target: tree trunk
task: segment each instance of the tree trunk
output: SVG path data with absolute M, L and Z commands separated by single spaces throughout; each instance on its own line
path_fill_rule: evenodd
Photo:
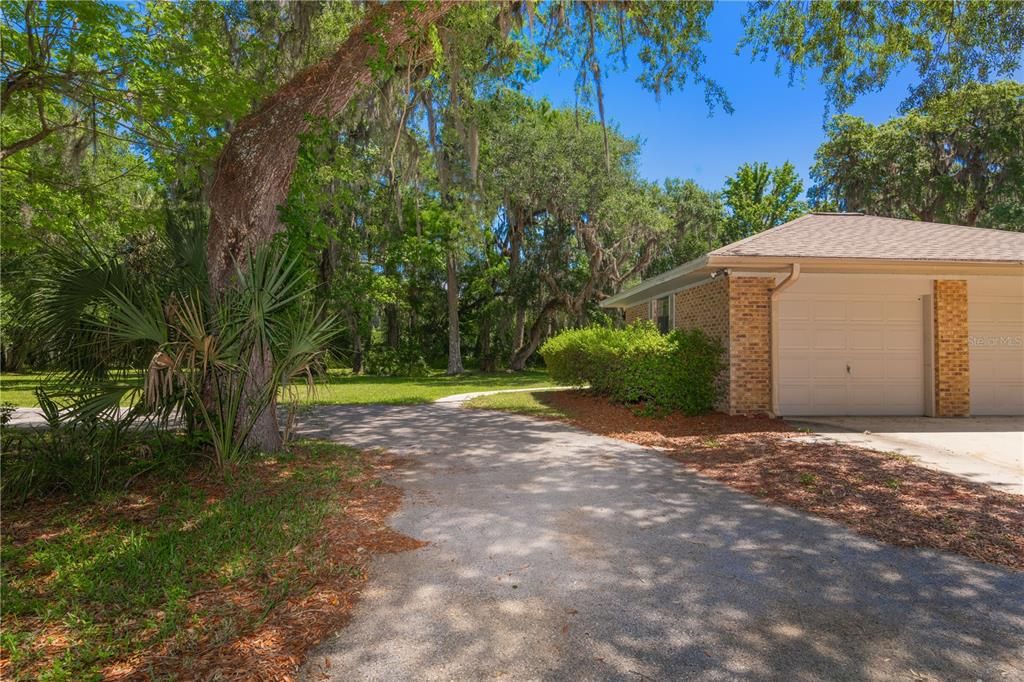
M 351 366 L 352 373 L 356 375 L 361 374 L 363 370 L 363 351 L 362 340 L 359 328 L 358 320 L 354 312 L 350 308 L 347 315 L 350 333 L 352 337 L 352 346 L 353 352 Z
M 510 369 L 514 371 L 524 371 L 526 363 L 545 339 L 545 333 L 549 326 L 549 320 L 556 311 L 565 306 L 564 300 L 558 299 L 552 299 L 547 302 L 530 328 L 529 339 L 515 349 L 510 362 Z
M 515 312 L 513 334 L 513 339 L 512 348 L 517 349 L 524 345 L 525 331 L 525 308 L 522 304 L 517 302 Z
M 300 135 L 308 129 L 310 117 L 332 117 L 341 112 L 358 91 L 372 80 L 371 62 L 382 58 L 381 46 L 390 49 L 405 47 L 418 39 L 428 42 L 425 32 L 416 30 L 436 22 L 457 4 L 452 0 L 441 0 L 411 9 L 402 3 L 390 3 L 373 8 L 334 55 L 296 75 L 262 103 L 255 112 L 239 121 L 218 159 L 210 196 L 210 220 L 207 247 L 207 266 L 211 293 L 221 297 L 230 289 L 233 269 L 257 246 L 267 243 L 281 228 L 276 207 L 284 203 L 295 167 Z M 276 450 L 281 443 L 276 427 L 276 404 L 271 404 L 259 419 L 260 428 L 251 434 L 246 443 L 268 451 Z M 253 380 L 266 379 L 269 375 L 263 359 L 254 357 L 250 369 Z
M 386 336 L 386 345 L 393 349 L 398 349 L 400 344 L 400 337 L 399 314 L 398 305 L 394 303 L 388 303 L 385 308 Z
M 273 367 L 271 354 L 268 348 L 261 354 L 254 348 L 249 365 L 249 371 L 243 386 L 243 397 L 239 412 L 240 424 L 246 424 L 251 419 L 255 420 L 244 442 L 246 448 L 258 449 L 264 452 L 275 452 L 281 448 L 282 438 L 278 425 L 276 410 L 276 395 L 271 401 L 270 407 L 254 417 L 248 407 L 250 400 L 258 404 L 259 397 L 272 380 Z
M 461 354 L 461 346 L 459 326 L 459 283 L 456 254 L 454 248 L 450 246 L 447 255 L 447 301 L 449 336 L 448 364 L 447 375 L 453 375 L 460 374 L 464 371 Z
M 506 212 L 510 220 L 509 251 L 509 279 L 513 284 L 513 288 L 517 290 L 519 267 L 521 258 L 524 223 L 522 216 L 524 212 L 517 207 L 507 207 Z M 512 302 L 515 311 L 512 338 L 512 349 L 518 349 L 524 345 L 526 305 L 519 299 L 519 296 L 514 296 Z
M 488 373 L 496 371 L 496 362 L 492 352 L 492 344 L 491 333 L 492 323 L 491 314 L 487 312 L 482 312 L 479 321 L 479 351 L 480 363 L 479 367 L 480 371 Z

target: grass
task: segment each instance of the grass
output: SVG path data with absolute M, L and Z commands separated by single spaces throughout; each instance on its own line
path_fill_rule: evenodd
M 172 657 L 187 656 L 191 647 L 225 641 L 256 626 L 285 598 L 308 587 L 308 575 L 341 574 L 352 568 L 328 560 L 326 544 L 315 541 L 324 519 L 354 487 L 367 467 L 359 452 L 335 444 L 308 442 L 289 454 L 254 461 L 227 483 L 166 477 L 139 490 L 109 494 L 92 502 L 51 500 L 5 511 L 1 560 L 4 607 L 2 646 L 6 679 L 97 680 L 107 665 L 159 648 Z M 194 600 L 205 593 L 218 595 L 245 586 L 259 586 L 246 609 L 221 601 L 208 612 Z
M 326 379 L 318 382 L 315 395 L 302 401 L 313 404 L 367 404 L 371 403 L 404 404 L 426 403 L 446 396 L 481 391 L 508 389 L 545 387 L 553 385 L 546 371 L 540 370 L 529 370 L 518 373 L 503 372 L 488 374 L 469 372 L 456 376 L 448 376 L 440 372 L 421 377 L 395 377 L 355 376 L 339 371 L 331 371 Z
M 542 402 L 543 392 L 520 392 L 482 396 L 472 399 L 465 404 L 467 408 L 497 410 L 532 416 L 555 418 L 561 418 L 567 416 L 561 410 Z
M 0 376 L 0 403 L 7 403 L 22 407 L 34 407 L 38 405 L 35 394 L 36 388 L 41 388 L 51 391 L 55 389 L 59 380 L 58 376 L 48 372 L 2 372 Z M 132 371 L 127 377 L 115 383 L 120 386 L 142 386 L 142 372 Z
M 398 377 L 354 376 L 342 370 L 331 370 L 326 377 L 319 379 L 314 395 L 307 397 L 304 388 L 299 390 L 300 402 L 308 404 L 368 404 L 372 403 L 403 404 L 427 403 L 446 396 L 471 392 L 517 388 L 533 388 L 552 386 L 548 373 L 542 370 L 530 370 L 518 373 L 501 373 L 487 374 L 468 372 L 458 376 L 448 376 L 441 372 L 435 372 L 423 377 Z M 2 373 L 0 377 L 0 403 L 9 403 L 24 407 L 35 407 L 37 403 L 34 392 L 37 387 L 53 386 L 53 379 L 45 373 Z

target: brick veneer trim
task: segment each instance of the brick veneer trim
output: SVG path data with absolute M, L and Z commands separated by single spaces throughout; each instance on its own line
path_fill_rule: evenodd
M 968 303 L 967 282 L 963 280 L 935 280 L 933 284 L 934 346 L 934 360 L 935 416 L 940 417 L 968 416 L 970 412 L 970 373 L 968 327 Z
M 775 277 L 735 276 L 730 278 L 729 289 L 729 410 L 731 414 L 748 414 L 771 413 L 772 382 L 771 294 L 775 284 Z
M 646 302 L 625 309 L 624 313 L 625 319 L 625 323 L 628 325 L 638 320 L 649 319 L 650 315 L 650 302 Z

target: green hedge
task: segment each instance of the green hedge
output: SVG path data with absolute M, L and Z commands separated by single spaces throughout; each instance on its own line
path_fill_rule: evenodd
M 592 327 L 566 331 L 548 340 L 539 351 L 555 382 L 577 386 L 590 385 L 591 389 L 618 402 L 631 403 L 644 401 L 665 408 L 680 410 L 688 414 L 696 414 L 712 410 L 717 398 L 716 378 L 723 367 L 721 344 L 699 330 L 675 330 L 665 336 L 649 321 L 642 321 L 623 329 Z

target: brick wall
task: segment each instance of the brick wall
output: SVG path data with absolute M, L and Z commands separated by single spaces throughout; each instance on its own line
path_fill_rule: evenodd
M 650 304 L 647 302 L 625 309 L 625 323 L 628 325 L 637 320 L 649 319 L 650 309 Z
M 934 335 L 935 411 L 937 417 L 967 416 L 970 412 L 970 386 L 968 332 L 968 307 L 967 282 L 963 280 L 935 280 L 933 287 L 935 331 Z
M 774 277 L 758 277 L 738 276 L 731 278 L 728 286 L 729 300 L 729 409 L 731 414 L 753 414 L 771 412 L 771 292 L 775 284 Z
M 729 411 L 729 353 L 729 279 L 723 275 L 703 284 L 677 293 L 674 300 L 675 314 L 674 327 L 681 329 L 689 329 L 698 328 L 721 342 L 725 351 L 726 366 L 718 379 L 720 398 L 715 408 L 724 411 Z

